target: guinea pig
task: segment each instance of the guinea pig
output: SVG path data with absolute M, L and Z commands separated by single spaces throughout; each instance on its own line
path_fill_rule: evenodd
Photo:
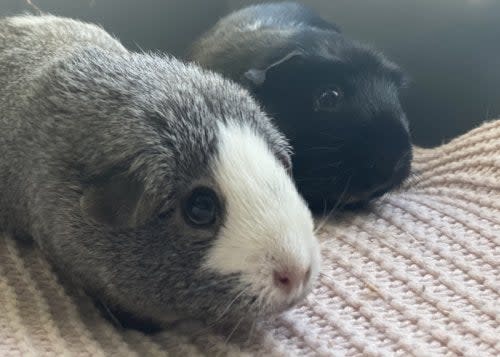
M 164 326 L 175 321 L 195 318 L 210 322 L 250 321 L 281 312 L 302 299 L 310 290 L 319 272 L 320 256 L 311 214 L 287 170 L 289 163 L 289 145 L 244 88 L 213 73 L 169 57 L 130 52 L 102 29 L 94 25 L 52 16 L 23 16 L 0 19 L 0 210 L 0 228 L 16 236 L 30 236 L 56 268 L 112 311 Z
M 379 196 L 401 184 L 410 172 L 412 153 L 408 122 L 399 100 L 399 92 L 406 82 L 406 75 L 395 65 L 378 52 L 345 36 L 336 25 L 328 23 L 310 9 L 297 3 L 284 2 L 255 5 L 239 10 L 223 18 L 193 45 L 187 57 L 202 66 L 217 71 L 247 87 L 275 120 L 278 126 L 290 140 L 295 152 L 293 159 L 293 173 L 299 189 L 314 210 L 339 204 L 359 204 Z

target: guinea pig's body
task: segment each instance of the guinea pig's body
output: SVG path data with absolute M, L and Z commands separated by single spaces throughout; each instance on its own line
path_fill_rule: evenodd
M 114 311 L 123 311 L 137 318 L 161 323 L 181 318 L 197 318 L 213 321 L 248 319 L 281 311 L 302 298 L 311 287 L 319 268 L 319 247 L 314 235 L 311 216 L 284 167 L 288 159 L 287 144 L 244 89 L 216 75 L 173 59 L 129 52 L 116 40 L 96 26 L 53 16 L 28 16 L 0 19 L 0 228 L 16 235 L 31 236 L 57 268 Z
M 222 19 L 192 47 L 188 58 L 203 66 L 219 72 L 248 87 L 289 138 L 294 149 L 293 172 L 300 190 L 313 208 L 323 208 L 327 204 L 363 202 L 378 196 L 399 185 L 409 175 L 412 153 L 407 120 L 399 102 L 398 93 L 404 81 L 404 77 L 398 68 L 379 53 L 344 36 L 336 26 L 327 22 L 303 5 L 285 2 L 251 6 L 235 12 Z

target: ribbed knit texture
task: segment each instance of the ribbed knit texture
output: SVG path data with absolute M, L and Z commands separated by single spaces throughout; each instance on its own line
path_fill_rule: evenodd
M 193 330 L 189 337 L 172 329 L 151 337 L 135 331 L 119 331 L 100 316 L 87 297 L 69 292 L 59 281 L 37 249 L 7 237 L 0 238 L 0 356 L 57 355 L 119 356 L 212 355 L 343 356 L 500 356 L 500 121 L 488 123 L 439 148 L 428 150 L 417 149 L 413 168 L 418 176 L 399 192 L 393 193 L 376 202 L 367 212 L 339 214 L 320 230 L 323 258 L 323 272 L 314 291 L 303 304 L 272 321 L 255 327 L 253 342 L 245 346 L 229 341 L 227 337 Z

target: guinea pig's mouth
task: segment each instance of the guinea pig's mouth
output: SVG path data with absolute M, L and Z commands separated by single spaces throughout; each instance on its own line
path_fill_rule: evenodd
M 370 201 L 374 199 L 378 198 L 384 195 L 389 191 L 390 191 L 398 186 L 400 186 L 396 184 L 390 184 L 382 186 L 383 187 L 374 191 L 363 192 L 356 194 L 351 194 L 345 199 L 341 202 L 348 208 L 354 205 L 365 205 Z
M 361 174 L 342 175 L 336 176 L 334 173 L 330 178 L 330 182 L 327 186 L 325 178 L 318 176 L 303 176 L 296 179 L 300 191 L 309 204 L 309 208 L 315 213 L 322 214 L 332 210 L 343 209 L 364 208 L 372 201 L 388 193 L 401 187 L 407 180 L 411 173 L 411 159 L 409 159 L 396 169 L 391 177 L 387 177 L 384 182 L 377 184 L 369 184 L 374 187 L 366 187 L 366 179 L 370 174 L 370 172 L 365 172 Z
M 410 173 L 410 169 L 408 167 L 408 173 L 405 172 L 399 175 L 396 179 L 386 183 L 375 190 L 367 192 L 362 192 L 358 194 L 349 194 L 342 202 L 343 207 L 347 209 L 357 209 L 366 207 L 370 202 L 400 188 L 406 181 Z
M 209 284 L 197 286 L 199 291 L 206 291 L 208 286 L 213 287 L 212 293 L 206 295 L 204 294 L 199 296 L 196 303 L 189 302 L 189 299 L 172 302 L 174 306 L 168 306 L 165 310 L 161 308 L 154 314 L 149 311 L 144 311 L 103 304 L 101 300 L 96 300 L 97 305 L 105 317 L 116 326 L 120 328 L 134 329 L 148 333 L 155 333 L 183 322 L 194 320 L 215 328 L 222 328 L 236 324 L 252 324 L 257 321 L 263 321 L 274 318 L 283 312 L 300 303 L 311 290 L 310 286 L 304 287 L 302 291 L 294 295 L 285 296 L 277 294 L 275 290 L 243 282 L 237 275 L 230 278 L 213 280 Z
M 342 207 L 347 210 L 356 210 L 363 209 L 369 207 L 370 203 L 374 200 L 383 196 L 388 193 L 387 190 L 379 190 L 372 194 L 366 195 L 357 196 L 353 195 L 348 198 L 342 202 Z
M 221 305 L 221 309 L 211 314 L 207 318 L 203 319 L 206 324 L 210 326 L 216 326 L 223 327 L 241 323 L 246 324 L 251 324 L 258 321 L 264 321 L 275 318 L 281 314 L 297 305 L 303 298 L 286 301 L 275 302 L 267 301 L 257 294 L 253 295 L 246 295 L 240 291 L 233 299 L 228 299 L 225 303 Z
M 234 314 L 236 318 L 242 318 L 243 315 L 248 320 L 265 320 L 276 316 L 292 308 L 305 299 L 312 289 L 314 278 L 308 283 L 293 291 L 289 291 L 285 292 L 275 286 L 271 286 L 271 284 L 246 284 L 243 288 L 242 284 L 237 290 L 234 290 L 232 294 L 235 298 L 229 299 L 229 303 L 226 308 L 232 310 L 228 315 Z

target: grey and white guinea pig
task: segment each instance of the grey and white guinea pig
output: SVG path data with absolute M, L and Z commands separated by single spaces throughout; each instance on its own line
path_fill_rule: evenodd
M 310 9 L 297 3 L 284 2 L 250 6 L 224 17 L 192 46 L 188 58 L 204 67 L 215 70 L 246 86 L 276 121 L 279 127 L 288 137 L 294 149 L 293 172 L 299 188 L 313 209 L 322 209 L 327 205 L 363 203 L 400 185 L 410 173 L 412 154 L 408 122 L 399 100 L 400 89 L 405 85 L 406 77 L 400 69 L 378 52 L 343 35 L 336 25 L 328 23 Z
M 303 298 L 312 287 L 320 267 L 319 246 L 314 234 L 311 214 L 295 187 L 286 167 L 289 163 L 288 144 L 245 90 L 215 74 L 170 58 L 130 52 L 98 26 L 67 19 L 49 16 L 0 19 L 0 227 L 20 236 L 31 236 L 55 267 L 120 316 L 129 316 L 131 320 L 164 324 L 178 319 L 197 318 L 210 322 L 250 320 L 280 312 Z

